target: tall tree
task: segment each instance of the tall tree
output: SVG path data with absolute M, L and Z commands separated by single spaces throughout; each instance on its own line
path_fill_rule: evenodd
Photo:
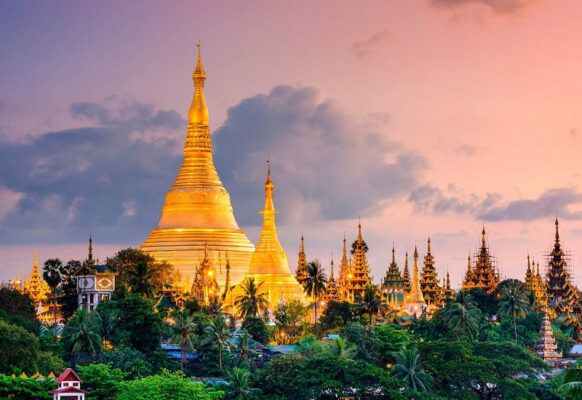
M 362 296 L 358 296 L 357 300 L 359 312 L 362 314 L 367 314 L 369 317 L 369 322 L 371 328 L 372 322 L 373 315 L 379 311 L 381 304 L 381 300 L 378 294 L 377 288 L 373 285 L 367 285 L 365 288 Z
M 68 322 L 63 331 L 62 339 L 67 346 L 70 352 L 77 357 L 81 354 L 88 354 L 95 355 L 101 352 L 102 346 L 102 338 L 100 334 L 101 329 L 98 315 L 88 313 L 85 308 L 81 308 L 77 312 Z
M 222 371 L 222 353 L 223 349 L 230 350 L 232 333 L 228 327 L 225 320 L 222 316 L 218 315 L 213 320 L 212 319 L 210 325 L 205 329 L 210 336 L 210 341 L 215 344 L 218 348 L 218 353 L 219 367 Z
M 244 294 L 239 295 L 235 300 L 235 305 L 240 317 L 244 319 L 249 315 L 255 317 L 270 307 L 266 292 L 261 291 L 262 282 L 257 284 L 254 278 L 250 278 L 246 277 L 240 285 Z
M 77 278 L 75 274 L 76 270 L 81 266 L 81 262 L 76 260 L 70 260 L 66 264 L 61 266 L 59 270 L 61 277 L 61 284 L 62 296 L 60 297 L 61 309 L 61 315 L 66 322 L 75 312 L 78 308 Z
M 506 288 L 501 292 L 500 305 L 498 312 L 501 316 L 512 318 L 514 328 L 515 342 L 518 342 L 516 319 L 525 317 L 525 316 L 531 308 L 526 292 L 515 286 L 511 286 Z
M 188 311 L 184 309 L 176 309 L 171 313 L 172 325 L 171 324 L 172 332 L 172 339 L 180 344 L 181 352 L 181 366 L 183 370 L 187 361 L 188 350 L 193 351 L 194 347 L 193 343 L 196 336 L 195 332 L 197 327 L 192 317 Z
M 49 259 L 44 263 L 43 278 L 51 289 L 52 297 L 52 303 L 53 309 L 54 321 L 55 327 L 57 323 L 57 314 L 56 291 L 61 281 L 61 277 L 60 270 L 63 265 L 61 260 L 57 258 Z
M 137 249 L 131 248 L 127 248 L 117 252 L 114 257 L 107 258 L 106 264 L 117 272 L 116 283 L 119 285 L 124 284 L 128 284 L 133 272 L 139 263 L 144 263 L 148 265 L 148 270 L 151 276 L 151 281 L 154 285 L 156 290 L 161 290 L 164 284 L 173 284 L 180 276 L 179 272 L 170 264 L 166 262 L 158 262 L 152 256 Z
M 445 324 L 454 332 L 458 341 L 463 336 L 468 336 L 469 338 L 473 338 L 478 334 L 479 330 L 480 311 L 473 299 L 471 295 L 466 292 L 461 292 L 457 298 L 457 302 L 449 304 L 443 310 L 443 316 Z
M 140 261 L 133 269 L 129 271 L 129 278 L 128 282 L 131 292 L 135 293 L 139 293 L 149 298 L 153 297 L 155 293 L 155 286 L 152 272 L 148 263 L 144 261 Z
M 304 289 L 306 294 L 311 297 L 314 301 L 315 323 L 317 323 L 317 308 L 319 300 L 322 295 L 326 293 L 326 289 L 327 279 L 319 262 L 316 260 L 311 262 L 306 265 L 307 276 L 304 282 Z
M 420 354 L 417 348 L 415 347 L 410 349 L 403 349 L 395 355 L 396 363 L 392 368 L 391 375 L 394 377 L 403 381 L 408 389 L 420 392 L 430 392 L 432 377 L 423 371 L 425 364 L 424 362 L 420 361 Z
M 251 375 L 248 370 L 235 367 L 234 369 L 227 371 L 227 375 L 228 383 L 225 387 L 225 399 L 244 400 L 251 398 L 260 392 L 260 389 L 254 388 L 251 387 Z

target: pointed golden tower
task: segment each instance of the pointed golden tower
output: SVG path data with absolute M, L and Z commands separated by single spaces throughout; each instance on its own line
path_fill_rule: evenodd
M 263 225 L 260 239 L 252 256 L 249 270 L 245 277 L 254 278 L 257 283 L 262 283 L 260 291 L 269 293 L 269 300 L 271 307 L 275 307 L 282 298 L 287 303 L 292 300 L 299 300 L 305 304 L 306 300 L 302 287 L 290 271 L 287 256 L 278 239 L 275 221 L 275 215 L 279 212 L 275 210 L 273 199 L 273 191 L 274 185 L 271 178 L 270 161 L 268 161 L 268 172 L 265 184 L 265 203 L 263 211 L 259 212 L 263 217 Z M 239 285 L 235 289 L 235 300 L 241 293 L 241 289 Z
M 188 114 L 187 134 L 184 149 L 184 159 L 176 180 L 167 194 L 158 225 L 141 246 L 141 250 L 150 254 L 159 260 L 165 260 L 175 266 L 181 273 L 184 286 L 188 288 L 198 267 L 197 263 L 204 255 L 205 244 L 208 245 L 208 258 L 213 261 L 217 261 L 219 251 L 229 251 L 231 271 L 230 278 L 233 284 L 238 283 L 247 271 L 254 247 L 235 220 L 229 194 L 223 185 L 214 166 L 209 125 L 209 117 L 203 91 L 206 75 L 201 63 L 200 46 L 198 44 L 198 58 L 196 67 L 192 75 L 194 83 L 194 94 Z M 217 275 L 217 283 L 222 287 L 225 283 L 226 277 L 224 272 Z
M 304 248 L 304 237 L 302 233 L 301 237 L 300 248 L 298 255 L 298 261 L 295 273 L 295 277 L 299 283 L 303 286 L 305 281 L 307 277 L 307 268 L 306 270 L 307 261 L 306 254 Z
M 411 284 L 411 288 L 410 292 L 406 297 L 404 303 L 403 311 L 408 314 L 416 316 L 417 318 L 420 317 L 426 308 L 426 305 L 420 285 L 418 262 L 418 252 L 415 246 L 414 258 L 413 277 Z

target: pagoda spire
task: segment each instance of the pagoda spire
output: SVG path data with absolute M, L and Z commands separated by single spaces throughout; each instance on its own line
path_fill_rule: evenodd
M 192 102 L 188 114 L 188 125 L 208 125 L 209 121 L 209 114 L 205 99 L 203 90 L 206 78 L 206 74 L 202 66 L 201 57 L 201 46 L 199 42 L 196 46 L 197 48 L 197 63 L 192 75 L 194 86 L 194 92 Z
M 405 261 L 403 269 L 402 277 L 405 291 L 407 292 L 410 291 L 411 282 L 410 281 L 410 276 L 408 260 L 408 253 L 406 250 L 405 257 Z
M 482 248 L 486 248 L 486 233 L 484 225 L 483 226 L 481 234 L 482 232 Z
M 426 307 L 426 304 L 424 300 L 423 294 L 420 287 L 419 273 L 418 262 L 418 251 L 415 245 L 414 259 L 413 278 L 411 284 L 411 289 L 408 295 L 405 300 L 405 309 L 408 314 L 416 316 L 418 318 L 423 312 Z
M 304 237 L 302 233 L 300 240 L 300 249 L 298 255 L 298 261 L 297 266 L 295 272 L 295 277 L 299 283 L 303 286 L 304 285 L 308 275 L 306 268 L 307 262 L 306 256 L 304 248 Z
M 229 259 L 228 252 L 226 252 L 226 270 L 225 285 L 224 290 L 222 296 L 222 301 L 225 301 L 227 297 L 231 292 L 231 287 L 230 289 L 231 284 L 230 277 L 230 263 Z

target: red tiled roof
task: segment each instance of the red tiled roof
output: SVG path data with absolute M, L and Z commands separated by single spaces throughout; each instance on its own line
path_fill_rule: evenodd
M 78 381 L 82 383 L 82 381 L 72 368 L 67 368 L 58 378 L 56 382 L 58 384 L 62 383 L 64 381 Z
M 73 386 L 70 386 L 54 390 L 50 392 L 51 394 L 68 393 L 80 393 L 89 394 L 88 392 L 79 388 Z

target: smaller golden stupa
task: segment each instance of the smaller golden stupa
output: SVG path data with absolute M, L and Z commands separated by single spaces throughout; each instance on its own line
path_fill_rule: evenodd
M 418 252 L 415 246 L 414 259 L 413 278 L 411 284 L 411 290 L 405 298 L 403 307 L 402 311 L 408 315 L 412 315 L 416 317 L 420 317 L 426 308 L 426 303 L 424 299 L 420 285 L 419 275 L 418 260 Z
M 268 299 L 272 309 L 281 301 L 298 300 L 306 304 L 306 299 L 302 287 L 290 271 L 287 256 L 278 239 L 275 221 L 275 215 L 279 212 L 275 210 L 273 199 L 273 191 L 274 185 L 271 177 L 270 162 L 268 160 L 268 172 L 265 184 L 265 205 L 263 211 L 259 212 L 263 215 L 263 224 L 261 236 L 252 256 L 249 270 L 245 277 L 254 278 L 258 284 L 262 283 L 259 291 L 268 293 Z M 234 289 L 234 299 L 243 293 L 240 285 Z

